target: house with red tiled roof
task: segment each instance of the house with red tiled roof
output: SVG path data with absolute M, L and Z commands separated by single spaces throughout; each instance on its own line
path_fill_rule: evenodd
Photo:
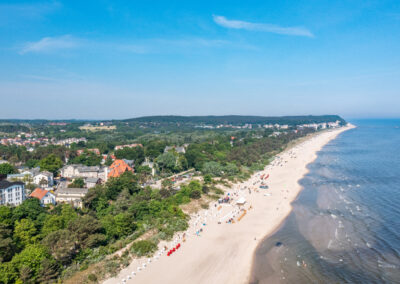
M 134 172 L 133 168 L 124 160 L 120 159 L 118 159 L 113 162 L 113 163 L 109 168 L 108 178 L 114 177 L 118 177 L 124 173 L 125 172 L 129 171 Z
M 55 195 L 51 192 L 41 188 L 36 188 L 30 195 L 30 197 L 39 199 L 39 200 L 43 206 L 44 205 L 50 204 L 55 205 L 56 203 L 56 199 Z

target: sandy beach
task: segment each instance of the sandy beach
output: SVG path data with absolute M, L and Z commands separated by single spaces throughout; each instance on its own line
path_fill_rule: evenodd
M 273 162 L 262 171 L 256 173 L 248 181 L 235 185 L 226 191 L 232 200 L 230 203 L 219 204 L 215 202 L 211 203 L 209 209 L 201 211 L 191 217 L 190 226 L 187 232 L 178 234 L 173 241 L 166 243 L 161 243 L 155 256 L 150 259 L 134 259 L 129 266 L 121 271 L 118 276 L 104 281 L 105 284 L 126 283 L 248 283 L 250 275 L 254 251 L 261 240 L 275 231 L 285 219 L 292 209 L 291 204 L 302 189 L 298 182 L 307 172 L 307 165 L 315 160 L 320 149 L 339 134 L 355 126 L 350 125 L 342 128 L 325 131 L 315 135 L 277 155 Z M 181 247 L 169 256 L 164 249 L 165 245 L 169 249 L 176 247 L 178 243 Z M 245 199 L 246 203 L 240 206 L 235 203 L 240 199 Z M 267 189 L 259 187 L 267 184 Z

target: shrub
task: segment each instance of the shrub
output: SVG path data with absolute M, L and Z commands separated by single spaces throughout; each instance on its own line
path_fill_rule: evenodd
M 202 173 L 205 175 L 217 176 L 221 176 L 223 169 L 223 168 L 219 163 L 214 161 L 210 161 L 203 164 Z
M 198 199 L 201 198 L 201 191 L 196 189 L 196 190 L 191 191 L 190 196 L 190 198 L 194 199 Z
M 97 282 L 97 276 L 94 274 L 89 274 L 88 276 L 88 280 L 92 282 Z
M 210 190 L 208 186 L 204 185 L 202 188 L 202 192 L 205 194 L 209 194 L 208 193 Z
M 201 206 L 202 209 L 209 209 L 209 204 L 205 203 L 202 203 Z
M 133 244 L 131 247 L 131 252 L 135 255 L 140 257 L 143 256 L 149 256 L 153 254 L 156 250 L 157 248 L 157 244 L 154 243 L 154 242 L 146 240 L 142 240 L 134 243 Z
M 212 176 L 210 174 L 206 174 L 204 177 L 204 182 L 207 183 L 211 183 L 212 181 Z

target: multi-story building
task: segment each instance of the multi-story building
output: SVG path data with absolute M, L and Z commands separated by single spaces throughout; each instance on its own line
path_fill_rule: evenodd
M 47 171 L 42 171 L 44 172 L 39 172 L 39 173 L 33 176 L 33 182 L 38 185 L 45 185 L 49 187 L 53 186 L 54 182 L 54 178 L 53 173 L 51 173 Z
M 99 178 L 106 182 L 107 178 L 108 172 L 108 167 L 90 166 L 85 166 L 77 164 L 72 164 L 74 165 L 68 165 L 64 166 L 61 170 L 61 176 L 67 178 L 73 179 L 74 178 Z
M 17 182 L 12 182 L 5 180 L 1 180 L 0 183 L 0 205 L 5 205 L 7 204 L 16 206 L 20 204 L 26 199 L 25 192 L 24 184 L 23 182 L 15 181 Z
M 87 188 L 59 188 L 56 193 L 56 202 L 59 203 L 67 203 L 71 204 L 75 207 L 79 207 L 82 208 L 82 198 L 87 194 L 88 190 Z

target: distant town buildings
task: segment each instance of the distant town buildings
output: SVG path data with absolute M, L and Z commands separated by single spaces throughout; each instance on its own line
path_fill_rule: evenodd
M 121 145 L 115 146 L 114 150 L 117 151 L 115 150 L 120 150 L 124 148 L 128 148 L 143 147 L 143 145 L 142 144 L 135 143 L 131 144 Z
M 80 142 L 87 143 L 87 139 L 82 137 L 83 138 L 70 138 L 59 140 L 54 142 L 55 145 L 60 145 L 69 147 L 70 145 L 74 143 L 78 144 Z
M 334 128 L 340 127 L 340 121 L 335 121 L 337 122 L 319 123 L 306 124 L 298 125 L 297 128 L 300 129 L 307 128 L 311 128 L 315 130 L 321 129 Z

